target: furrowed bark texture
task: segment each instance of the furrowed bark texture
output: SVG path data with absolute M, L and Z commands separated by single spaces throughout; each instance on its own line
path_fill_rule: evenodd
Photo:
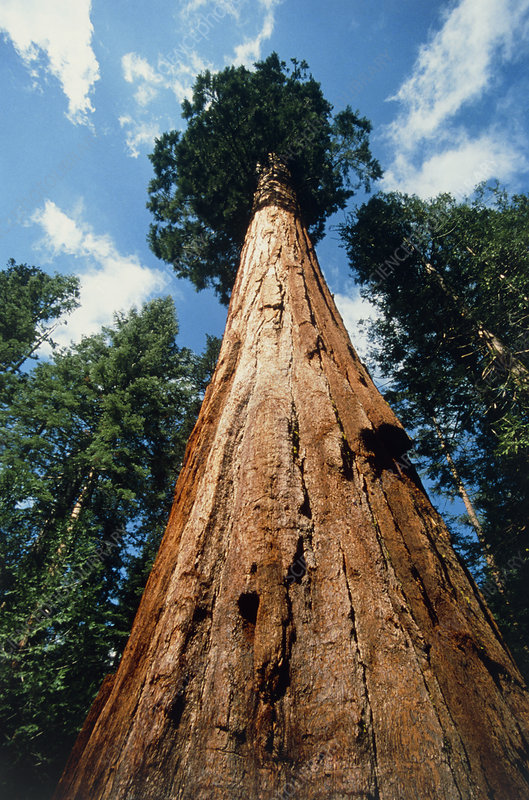
M 488 798 L 515 800 L 529 797 L 528 750 L 529 705 L 522 680 L 476 587 L 454 554 L 445 525 L 432 507 L 413 470 L 401 470 L 398 457 L 409 447 L 405 432 L 358 359 L 325 282 L 282 169 L 277 164 L 262 175 L 241 260 L 219 362 L 187 449 L 168 526 L 108 700 L 101 692 L 97 722 L 93 715 L 56 791 L 55 800 L 332 800 L 356 798 L 387 800 L 462 800 Z

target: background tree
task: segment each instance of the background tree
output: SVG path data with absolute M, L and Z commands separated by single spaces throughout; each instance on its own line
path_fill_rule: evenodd
M 68 349 L 63 349 L 29 373 L 7 409 L 0 448 L 1 608 L 0 712 L 3 722 L 1 767 L 4 792 L 11 797 L 45 797 L 55 781 L 103 675 L 111 669 L 123 648 L 145 579 L 165 527 L 175 479 L 207 375 L 208 355 L 215 342 L 209 342 L 205 357 L 198 357 L 175 343 L 178 330 L 172 299 L 168 298 L 148 302 L 142 310 L 118 315 L 114 325 Z
M 150 182 L 148 207 L 153 213 L 155 221 L 151 226 L 149 240 L 155 255 L 174 265 L 177 274 L 191 279 L 199 290 L 212 284 L 224 302 L 228 300 L 235 275 L 245 233 L 251 216 L 252 200 L 257 184 L 257 163 L 264 163 L 271 152 L 280 156 L 290 169 L 300 205 L 314 243 L 323 235 L 325 219 L 343 206 L 361 184 L 368 189 L 372 180 L 381 176 L 381 169 L 367 146 L 371 124 L 349 107 L 333 116 L 331 105 L 324 97 L 319 84 L 310 74 L 306 63 L 292 60 L 292 70 L 273 53 L 251 71 L 244 67 L 229 67 L 215 75 L 207 71 L 196 78 L 192 99 L 181 104 L 187 127 L 183 135 L 171 130 L 160 138 L 151 157 L 156 177 Z
M 529 669 L 526 646 L 529 629 L 529 606 L 524 585 L 529 577 L 529 533 L 526 520 L 529 503 L 529 381 L 528 335 L 529 259 L 527 240 L 529 233 L 529 207 L 526 195 L 509 196 L 497 186 L 479 188 L 473 199 L 458 203 L 447 194 L 430 201 L 395 193 L 376 195 L 349 219 L 342 232 L 352 268 L 366 295 L 377 307 L 381 315 L 371 329 L 377 346 L 374 356 L 383 374 L 392 379 L 387 398 L 416 437 L 420 454 L 441 491 L 450 494 L 465 488 L 477 513 L 473 526 L 481 546 L 467 540 L 463 548 L 468 563 L 481 575 L 485 591 L 523 668 Z

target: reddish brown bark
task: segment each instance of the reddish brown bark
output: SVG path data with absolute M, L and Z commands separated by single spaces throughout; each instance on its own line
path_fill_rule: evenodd
M 408 445 L 406 434 L 358 359 L 324 281 L 292 195 L 278 166 L 262 177 L 233 295 L 219 362 L 190 441 L 167 529 L 111 692 L 77 758 L 68 763 L 55 800 L 215 800 L 379 798 L 383 800 L 469 800 L 474 797 L 519 800 L 528 796 L 529 703 L 522 681 L 480 593 L 456 557 L 444 525 L 412 471 L 401 472 L 396 462 Z

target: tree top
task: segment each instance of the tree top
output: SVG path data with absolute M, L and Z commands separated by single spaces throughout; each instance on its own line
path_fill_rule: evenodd
M 159 138 L 151 155 L 155 176 L 150 183 L 148 207 L 155 217 L 149 235 L 150 245 L 156 255 L 174 266 L 177 274 L 192 280 L 198 290 L 212 285 L 225 303 L 228 299 L 235 276 L 241 248 L 252 211 L 252 201 L 258 178 L 257 166 L 273 152 L 288 166 L 299 204 L 313 241 L 322 238 L 327 217 L 342 207 L 361 185 L 369 191 L 371 181 L 381 176 L 380 166 L 369 150 L 370 122 L 349 107 L 335 114 L 304 61 L 291 60 L 291 68 L 273 52 L 268 58 L 255 64 L 253 71 L 245 67 L 229 67 L 215 74 L 207 71 L 198 75 L 194 83 L 192 99 L 182 102 L 182 115 L 187 124 L 185 132 L 169 131 Z

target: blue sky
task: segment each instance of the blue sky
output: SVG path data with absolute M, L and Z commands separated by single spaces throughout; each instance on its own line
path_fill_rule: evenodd
M 480 180 L 496 178 L 514 191 L 529 191 L 529 164 L 527 156 L 529 76 L 526 69 L 529 46 L 529 0 L 382 0 L 369 4 L 364 0 L 198 0 L 154 0 L 149 4 L 132 0 L 3 0 L 0 9 L 1 82 L 3 117 L 0 135 L 2 193 L 0 215 L 0 265 L 9 259 L 38 265 L 49 271 L 74 272 L 81 276 L 82 304 L 57 336 L 63 345 L 112 321 L 113 313 L 161 294 L 173 294 L 181 326 L 180 343 L 202 350 L 206 333 L 222 334 L 226 312 L 210 291 L 198 293 L 153 256 L 145 242 L 150 218 L 145 206 L 152 170 L 147 156 L 158 133 L 180 126 L 180 105 L 199 70 L 253 62 L 276 50 L 282 59 L 306 59 L 329 100 L 339 109 L 350 103 L 373 122 L 372 148 L 385 171 L 380 189 L 397 189 L 429 196 L 445 190 L 462 197 Z M 331 232 L 318 248 L 321 264 L 355 343 L 363 345 L 355 322 L 365 314 L 335 235 Z

